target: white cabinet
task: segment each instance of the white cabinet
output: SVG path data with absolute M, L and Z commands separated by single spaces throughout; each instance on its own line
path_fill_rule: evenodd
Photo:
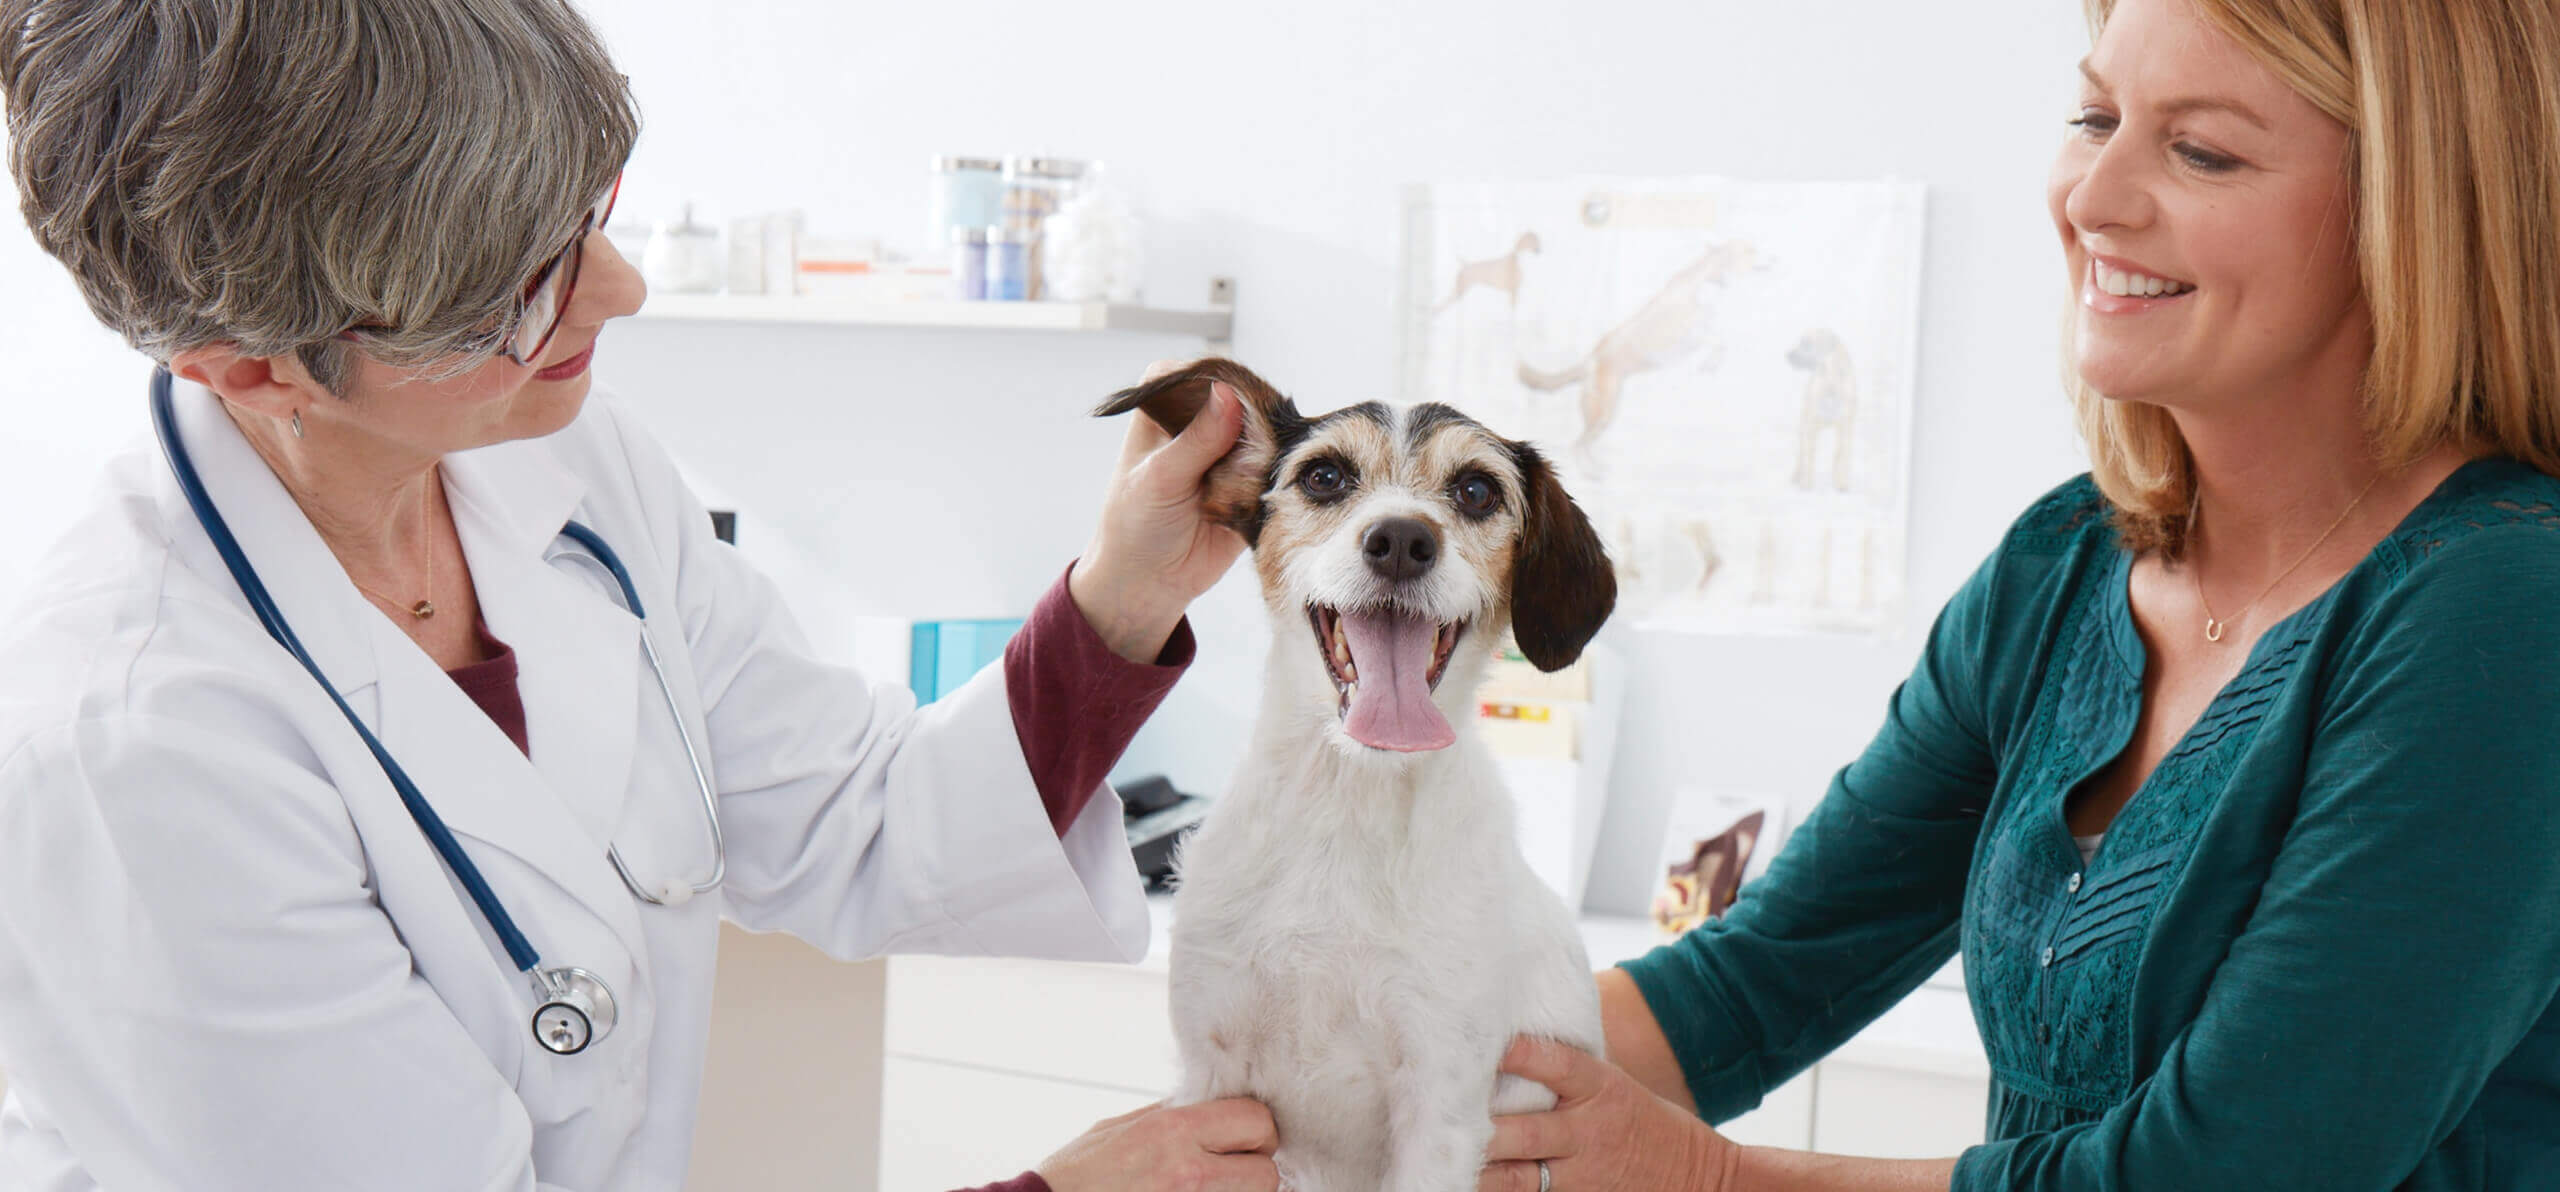
M 1129 966 L 983 958 L 900 956 L 888 962 L 885 1050 L 893 1057 L 918 1058 L 1161 1095 L 1176 1079 L 1177 1061 L 1170 1026 L 1167 977 L 1160 965 Z
M 884 1122 L 878 1187 L 884 1192 L 937 1192 L 995 1182 L 1025 1172 L 1098 1121 L 1153 1103 L 1157 1095 L 895 1055 L 883 1067 Z
M 1947 1158 L 1983 1141 L 1987 1100 L 1987 1077 L 1954 1074 L 1937 1067 L 1895 1066 L 1853 1061 L 1835 1056 L 1818 1066 L 1812 1149 L 1823 1153 L 1888 1158 Z
M 1810 1147 L 1814 1135 L 1816 1074 L 1809 1070 L 1769 1093 L 1758 1108 L 1724 1124 L 1719 1130 L 1726 1138 L 1745 1145 L 1783 1147 L 1802 1150 Z

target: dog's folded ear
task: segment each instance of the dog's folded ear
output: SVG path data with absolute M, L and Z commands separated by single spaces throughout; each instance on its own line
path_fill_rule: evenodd
M 1515 442 L 1511 447 L 1526 489 L 1526 514 L 1521 545 L 1515 557 L 1510 584 L 1513 637 L 1523 656 L 1542 671 L 1553 672 L 1573 663 L 1613 610 L 1617 587 L 1613 568 L 1597 533 L 1555 475 L 1552 465 L 1531 446 Z
M 1304 425 L 1292 402 L 1249 369 L 1229 359 L 1210 356 L 1113 395 L 1094 411 L 1097 416 L 1113 416 L 1137 409 L 1169 433 L 1179 435 L 1208 403 L 1215 383 L 1224 382 L 1236 392 L 1244 407 L 1244 424 L 1235 448 L 1210 469 L 1204 481 L 1204 506 L 1214 519 L 1236 530 L 1250 545 L 1257 541 L 1262 518 L 1262 494 L 1267 490 L 1282 438 Z

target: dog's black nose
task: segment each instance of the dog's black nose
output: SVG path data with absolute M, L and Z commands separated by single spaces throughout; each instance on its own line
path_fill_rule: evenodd
M 1436 534 L 1429 524 L 1417 518 L 1398 517 L 1381 520 L 1366 531 L 1362 544 L 1364 558 L 1372 572 L 1391 581 L 1411 580 L 1428 573 L 1436 560 L 1439 545 Z

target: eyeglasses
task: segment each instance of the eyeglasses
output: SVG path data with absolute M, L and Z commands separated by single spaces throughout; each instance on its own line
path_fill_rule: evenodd
M 560 252 L 548 261 L 525 290 L 516 327 L 502 354 L 520 366 L 535 363 L 551 340 L 572 298 L 583 259 L 583 246 L 589 233 L 604 229 L 618 198 L 621 181 L 619 174 L 605 196 L 589 210 L 580 228 Z
M 588 234 L 604 229 L 617 201 L 621 179 L 618 174 L 610 190 L 585 214 L 580 228 L 561 251 L 548 259 L 522 292 L 515 329 L 498 351 L 518 365 L 531 365 L 549 344 L 574 293 L 583 258 L 583 247 Z M 389 330 L 388 325 L 363 323 L 340 333 L 340 340 L 358 340 L 360 332 Z

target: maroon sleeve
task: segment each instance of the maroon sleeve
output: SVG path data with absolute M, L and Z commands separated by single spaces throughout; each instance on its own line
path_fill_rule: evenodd
M 1034 1172 L 1027 1172 L 1013 1179 L 975 1189 L 965 1189 L 960 1192 L 1051 1192 L 1050 1187 L 1041 1176 Z
M 1006 646 L 1003 663 L 1010 709 L 1024 756 L 1054 830 L 1062 835 L 1193 658 L 1197 645 L 1187 618 L 1180 621 L 1152 665 L 1132 663 L 1112 652 L 1073 602 L 1066 575 L 1061 575 Z

